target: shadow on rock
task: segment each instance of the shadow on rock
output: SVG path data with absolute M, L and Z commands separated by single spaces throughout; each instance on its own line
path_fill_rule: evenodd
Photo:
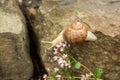
M 98 40 L 94 42 L 85 42 L 81 43 L 78 45 L 74 44 L 76 45 L 72 45 L 72 56 L 75 58 L 83 64 L 84 64 L 93 71 L 96 69 L 94 68 L 99 68 L 103 69 L 103 73 L 102 78 L 105 80 L 117 80 L 119 79 L 120 71 L 119 73 L 120 69 L 120 66 L 119 68 L 120 64 L 120 35 L 114 36 L 116 37 L 112 37 L 102 34 L 104 33 L 99 32 L 95 32 L 95 33 L 98 38 Z

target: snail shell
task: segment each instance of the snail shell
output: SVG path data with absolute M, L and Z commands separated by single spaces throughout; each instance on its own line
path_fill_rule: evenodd
M 79 22 L 76 22 L 74 23 L 70 26 L 65 29 L 63 35 L 64 40 L 68 42 L 69 43 L 79 43 L 83 41 L 85 41 L 85 40 L 87 36 L 87 31 L 88 31 L 86 27 L 84 26 Z

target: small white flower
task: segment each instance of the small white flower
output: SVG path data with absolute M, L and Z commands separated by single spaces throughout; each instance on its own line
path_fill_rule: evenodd
M 61 75 L 56 75 L 56 77 L 61 77 Z
M 61 58 L 58 59 L 58 64 L 60 64 L 64 62 L 65 61 Z
M 71 65 L 69 63 L 68 67 L 71 68 Z
M 92 76 L 94 74 L 90 73 L 88 74 L 82 75 L 81 80 L 86 80 Z
M 87 78 L 91 76 L 92 75 L 87 74 L 85 75 Z
M 57 80 L 61 80 L 61 75 L 56 75 Z
M 85 75 L 82 75 L 81 80 L 86 80 L 86 79 Z
M 62 56 L 64 59 L 68 57 L 68 55 L 67 54 L 63 54 L 63 56 Z
M 55 72 L 59 71 L 59 68 L 54 68 L 54 70 Z
M 81 75 L 83 79 L 84 77 L 85 79 L 85 75 Z
M 57 78 L 57 80 L 61 80 L 61 78 Z
M 50 68 L 47 68 L 47 71 L 50 71 Z
M 70 65 L 66 62 L 65 65 L 66 66 Z
M 54 56 L 53 59 L 53 60 L 57 61 L 55 60 L 58 60 L 58 56 Z
M 57 48 L 52 49 L 56 52 L 57 52 Z
M 90 73 L 88 74 L 91 76 L 94 74 Z
M 62 43 L 58 44 L 62 46 L 64 43 L 60 42 Z
M 44 73 L 43 78 L 47 78 L 47 74 L 45 74 Z
M 64 68 L 64 64 L 63 63 L 59 65 L 61 66 L 59 67 Z
M 62 63 L 67 64 L 67 63 L 64 59 Z
M 66 44 L 63 44 L 63 47 L 66 47 Z
M 54 54 L 58 54 L 58 52 L 56 51 L 54 52 L 52 53 Z
M 60 48 L 61 53 L 63 50 L 64 52 L 64 48 Z
M 60 48 L 62 46 L 58 44 L 58 45 L 55 46 L 58 48 Z

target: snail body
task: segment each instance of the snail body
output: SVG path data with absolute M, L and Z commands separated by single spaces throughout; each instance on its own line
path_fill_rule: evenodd
M 51 43 L 52 44 L 50 48 L 48 49 L 50 49 L 56 45 L 61 42 L 67 42 L 71 44 L 78 43 L 85 41 L 93 41 L 97 40 L 97 38 L 91 31 L 87 31 L 89 30 L 79 22 L 77 22 L 73 23 L 73 24 L 69 26 L 65 29 L 62 31 L 61 32 L 57 37 L 58 38 L 56 38 L 52 41 L 51 42 L 47 41 L 43 41 L 41 42 L 47 43 Z

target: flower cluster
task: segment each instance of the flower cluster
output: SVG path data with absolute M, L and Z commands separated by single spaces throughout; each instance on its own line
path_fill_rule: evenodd
M 56 80 L 61 80 L 63 78 L 61 77 L 63 76 L 59 75 L 54 76 L 56 77 Z M 43 76 L 43 80 L 49 80 L 47 74 L 44 74 Z M 39 80 L 41 80 L 40 78 Z
M 90 80 L 87 78 L 89 78 L 94 75 L 91 73 L 88 74 L 86 74 L 81 76 L 81 80 Z
M 66 52 L 64 52 L 65 50 L 65 49 L 70 47 L 70 44 L 67 44 L 67 42 L 61 42 L 63 43 L 59 43 L 59 44 L 55 46 L 53 50 L 54 50 L 53 53 L 53 60 L 58 62 L 58 63 L 60 66 L 60 68 L 71 67 L 71 64 L 66 61 L 68 60 L 66 60 L 68 56 Z M 64 53 L 62 54 L 63 51 Z

